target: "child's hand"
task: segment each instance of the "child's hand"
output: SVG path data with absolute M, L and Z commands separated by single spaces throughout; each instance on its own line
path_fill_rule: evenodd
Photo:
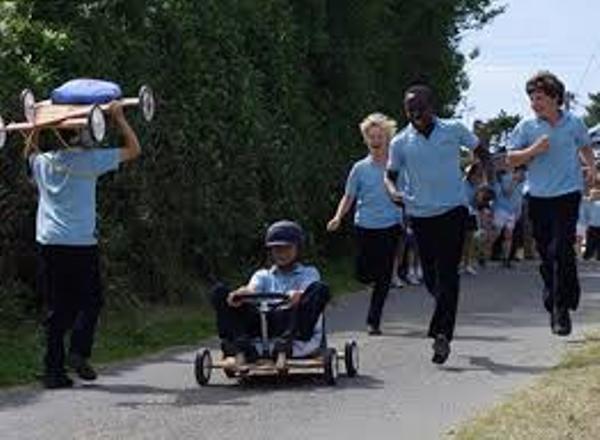
M 532 151 L 535 156 L 544 153 L 548 151 L 550 147 L 549 139 L 548 135 L 542 135 L 535 141 L 532 147 Z
M 248 293 L 248 290 L 244 288 L 241 288 L 236 290 L 229 293 L 227 297 L 227 302 L 229 306 L 234 307 L 239 307 L 241 304 L 241 300 L 244 295 Z
M 393 202 L 396 204 L 401 206 L 404 205 L 404 198 L 403 193 L 397 190 L 389 194 Z
M 339 227 L 341 223 L 341 219 L 337 217 L 334 217 L 328 222 L 327 227 L 327 231 L 331 232 L 336 231 Z
M 295 306 L 299 303 L 301 297 L 303 292 L 299 290 L 292 290 L 288 292 L 288 295 L 290 299 L 290 305 L 294 307 Z

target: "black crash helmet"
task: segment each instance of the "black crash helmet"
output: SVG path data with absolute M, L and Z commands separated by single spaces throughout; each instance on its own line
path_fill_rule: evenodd
M 265 246 L 267 247 L 287 245 L 296 245 L 299 249 L 304 244 L 304 232 L 301 226 L 295 222 L 287 220 L 282 220 L 272 223 L 267 230 L 265 237 Z

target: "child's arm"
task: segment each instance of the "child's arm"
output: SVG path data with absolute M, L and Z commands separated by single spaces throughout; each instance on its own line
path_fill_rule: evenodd
M 531 160 L 538 155 L 547 152 L 550 146 L 549 139 L 547 135 L 543 135 L 534 142 L 533 144 L 526 148 L 519 150 L 512 150 L 507 153 L 507 159 L 508 165 L 512 167 L 516 167 L 527 164 Z
M 339 203 L 335 214 L 333 218 L 328 222 L 327 227 L 327 231 L 334 231 L 338 229 L 344 216 L 345 216 L 350 209 L 354 202 L 354 198 L 346 193 L 341 199 Z
M 115 122 L 124 138 L 124 146 L 120 148 L 120 162 L 130 161 L 138 157 L 141 153 L 141 147 L 137 136 L 125 118 L 123 111 L 122 106 L 114 104 L 110 107 L 110 111 Z

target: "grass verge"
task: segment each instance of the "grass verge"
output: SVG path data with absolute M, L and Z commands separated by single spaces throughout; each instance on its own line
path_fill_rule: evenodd
M 94 363 L 100 365 L 131 358 L 159 351 L 170 346 L 194 344 L 212 334 L 214 330 L 213 315 L 204 308 L 196 305 L 188 307 L 147 307 L 126 312 L 122 311 L 108 311 L 104 313 L 99 324 L 93 357 Z M 34 381 L 41 368 L 43 351 L 43 330 L 40 324 L 26 323 L 13 330 L 0 330 L 0 344 L 2 356 L 0 356 L 0 387 L 28 383 Z
M 93 362 L 100 365 L 141 356 L 157 352 L 169 347 L 180 345 L 193 345 L 215 333 L 214 313 L 206 306 L 195 303 L 177 307 L 146 307 L 124 311 L 106 310 L 102 316 L 98 330 L 93 356 Z M 41 325 L 34 322 L 25 322 L 11 329 L 2 329 L 0 324 L 0 387 L 29 383 L 35 380 L 35 375 L 40 372 L 43 349 L 43 334 Z M 361 286 L 352 278 L 352 263 L 350 259 L 341 259 L 322 265 L 322 278 L 328 282 L 334 296 L 359 290 Z
M 589 335 L 582 346 L 568 353 L 558 367 L 528 388 L 516 393 L 506 402 L 480 415 L 460 428 L 450 437 L 456 440 L 589 440 L 597 440 L 600 436 L 600 335 Z

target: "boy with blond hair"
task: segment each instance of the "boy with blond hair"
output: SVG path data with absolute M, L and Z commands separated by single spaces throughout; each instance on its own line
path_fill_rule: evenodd
M 394 204 L 386 190 L 383 179 L 388 158 L 388 145 L 396 130 L 396 122 L 382 113 L 374 113 L 367 116 L 359 125 L 364 141 L 369 151 L 368 155 L 354 164 L 346 181 L 345 193 L 339 202 L 335 215 L 327 224 L 328 231 L 334 231 L 338 229 L 343 218 L 356 201 L 354 221 L 358 251 L 357 262 L 357 277 L 360 282 L 369 284 L 374 283 L 367 318 L 368 333 L 372 335 L 379 335 L 383 308 L 390 286 L 395 255 L 402 232 L 402 213 L 400 208 Z

